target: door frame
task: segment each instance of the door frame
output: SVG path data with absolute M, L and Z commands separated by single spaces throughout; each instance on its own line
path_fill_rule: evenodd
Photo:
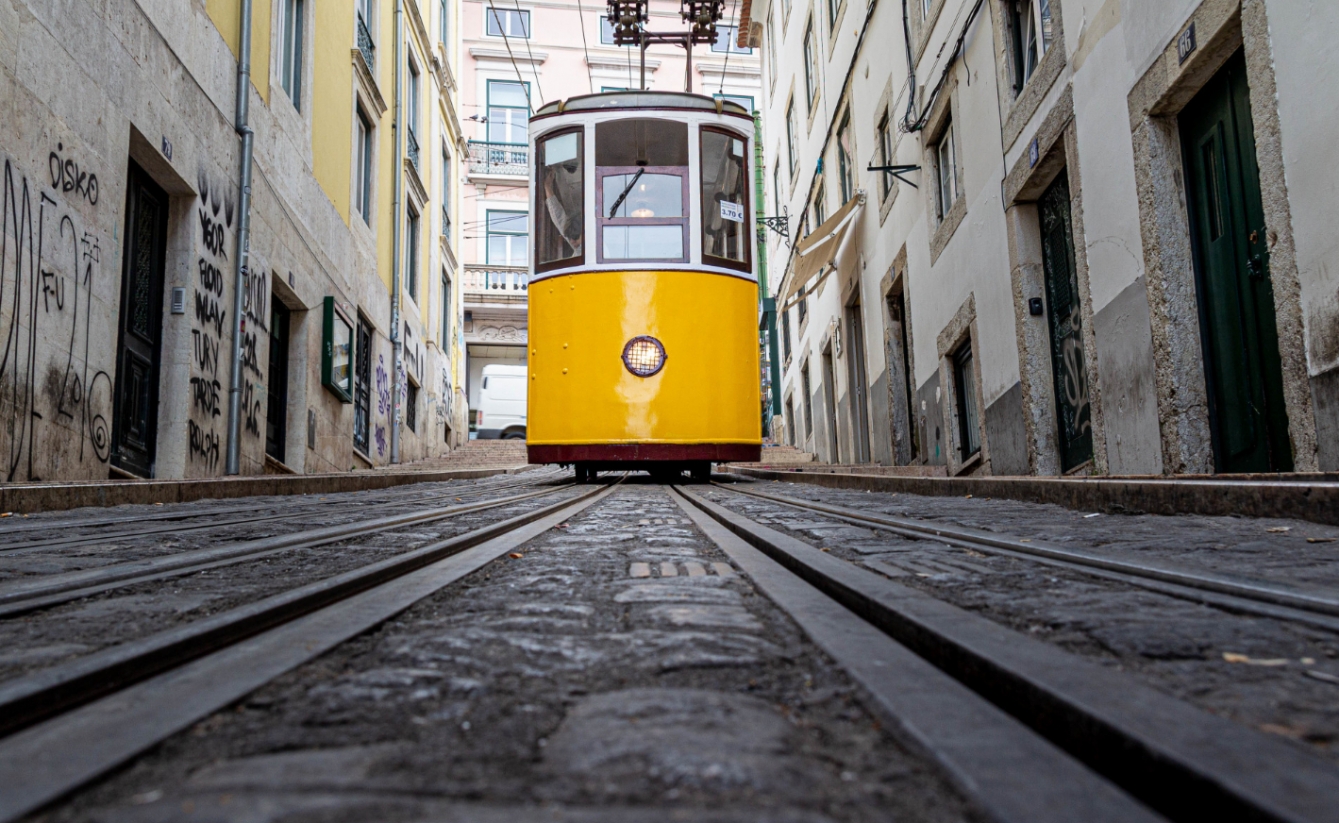
M 1265 226 L 1272 242 L 1269 277 L 1273 286 L 1284 399 L 1295 472 L 1319 471 L 1317 432 L 1310 377 L 1307 371 L 1306 338 L 1289 199 L 1286 190 L 1274 69 L 1269 38 L 1243 34 L 1270 30 L 1265 4 L 1217 3 L 1203 0 L 1168 38 L 1161 53 L 1133 85 L 1128 97 L 1140 223 L 1150 228 L 1143 249 L 1145 280 L 1150 315 L 1155 384 L 1163 474 L 1212 472 L 1212 442 L 1193 267 L 1186 265 L 1192 254 L 1189 219 L 1183 193 L 1185 179 L 1177 117 L 1186 105 L 1239 49 L 1244 51 L 1261 184 Z M 1177 38 L 1193 23 L 1199 47 L 1182 62 L 1177 52 Z

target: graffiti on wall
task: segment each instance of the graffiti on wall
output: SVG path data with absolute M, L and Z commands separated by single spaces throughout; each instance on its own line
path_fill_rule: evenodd
M 224 186 L 214 185 L 202 171 L 198 178 L 200 200 L 197 212 L 200 235 L 200 248 L 196 264 L 196 282 L 193 288 L 193 322 L 191 330 L 193 353 L 190 382 L 192 389 L 191 415 L 188 424 L 188 460 L 208 473 L 217 472 L 220 453 L 220 436 L 218 430 L 224 410 L 222 399 L 225 393 L 220 374 L 225 326 L 228 314 L 225 297 L 228 262 L 228 245 L 234 217 L 234 204 L 230 193 Z
M 101 283 L 102 252 L 99 234 L 87 216 L 99 200 L 97 177 L 60 144 L 50 153 L 45 173 L 29 177 L 12 159 L 4 158 L 0 200 L 0 461 L 0 476 L 7 480 L 34 480 L 71 473 L 66 461 L 91 468 L 110 460 L 112 380 L 107 371 L 115 352 L 90 346 L 96 289 Z

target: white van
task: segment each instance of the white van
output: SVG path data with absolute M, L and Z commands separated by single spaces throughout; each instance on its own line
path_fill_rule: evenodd
M 475 413 L 477 439 L 526 439 L 527 407 L 526 385 L 527 367 L 523 365 L 485 365 L 482 370 L 482 380 L 479 397 L 479 406 Z

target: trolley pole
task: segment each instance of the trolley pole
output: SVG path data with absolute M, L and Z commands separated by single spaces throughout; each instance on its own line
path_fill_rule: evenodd
M 770 407 L 764 417 L 764 423 L 781 413 L 780 392 L 780 376 L 776 327 L 776 313 L 775 300 L 770 296 L 767 277 L 766 232 L 763 221 L 766 214 L 765 203 L 765 175 L 762 142 L 761 115 L 759 111 L 753 111 L 755 137 L 754 147 L 755 161 L 755 203 L 759 274 L 760 327 L 767 330 L 770 386 Z M 769 429 L 765 435 L 772 435 Z

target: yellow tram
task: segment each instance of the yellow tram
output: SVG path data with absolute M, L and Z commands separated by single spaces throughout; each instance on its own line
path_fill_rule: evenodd
M 707 476 L 712 462 L 759 460 L 761 444 L 756 255 L 750 199 L 753 128 L 750 114 L 734 103 L 683 93 L 635 91 L 582 96 L 543 106 L 530 121 L 532 232 L 530 271 L 527 447 L 530 463 L 574 464 L 581 480 L 600 470 L 629 468 Z

